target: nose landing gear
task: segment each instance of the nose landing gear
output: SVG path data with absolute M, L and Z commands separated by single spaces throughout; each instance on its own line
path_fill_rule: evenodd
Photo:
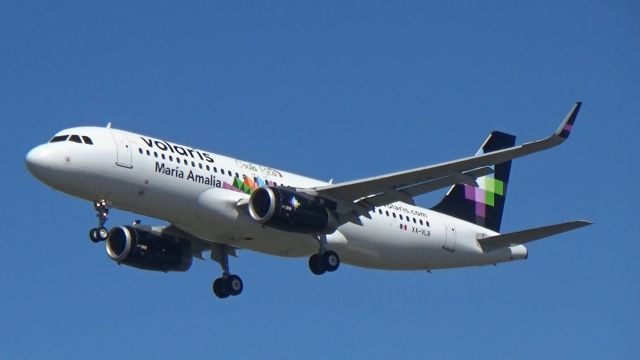
M 90 239 L 95 243 L 106 240 L 108 236 L 108 231 L 104 225 L 108 218 L 109 210 L 111 206 L 110 202 L 103 200 L 99 200 L 94 202 L 94 207 L 97 213 L 98 221 L 98 227 L 90 229 L 89 235 Z

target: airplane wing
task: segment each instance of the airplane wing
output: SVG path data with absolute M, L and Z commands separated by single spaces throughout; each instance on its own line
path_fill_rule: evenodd
M 557 130 L 550 136 L 544 139 L 484 154 L 405 171 L 347 182 L 297 190 L 314 196 L 319 196 L 332 199 L 338 203 L 338 213 L 345 213 L 351 212 L 366 216 L 367 212 L 376 206 L 380 206 L 399 201 L 414 204 L 412 197 L 459 183 L 468 184 L 477 187 L 476 178 L 490 174 L 493 170 L 490 166 L 554 147 L 564 142 L 569 136 L 582 103 L 577 102 L 572 108 Z
M 483 249 L 488 250 L 522 244 L 576 229 L 593 224 L 590 221 L 578 220 L 552 225 L 515 232 L 480 238 L 478 240 Z

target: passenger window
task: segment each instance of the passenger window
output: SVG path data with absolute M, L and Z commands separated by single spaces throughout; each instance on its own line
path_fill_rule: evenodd
M 379 209 L 378 212 L 381 216 L 383 214 L 382 210 Z
M 71 135 L 69 139 L 69 141 L 75 142 L 78 143 L 82 143 L 82 142 L 79 136 L 77 135 Z
M 413 219 L 413 223 L 415 224 L 416 223 L 416 219 L 414 217 Z
M 70 135 L 61 135 L 57 136 L 54 136 L 50 141 L 50 143 L 61 142 L 66 141 L 69 136 Z
M 196 162 L 192 161 L 191 162 L 192 167 L 196 168 L 195 167 L 195 163 Z
M 217 167 L 213 167 L 214 174 L 215 173 L 217 173 Z
M 165 159 L 165 154 L 161 154 L 161 157 L 164 161 Z
M 168 159 L 169 157 L 169 161 L 173 161 L 173 159 L 172 155 L 169 155 Z
M 392 213 L 393 218 L 396 218 L 396 213 Z
M 143 154 L 143 151 L 140 147 L 139 149 L 139 153 L 142 154 Z
M 401 220 L 403 220 L 403 217 L 400 213 L 399 218 Z
M 154 157 L 157 158 L 158 156 L 157 152 L 154 152 Z
M 238 178 L 239 178 L 239 174 L 237 173 L 235 173 L 235 177 Z
M 187 159 L 185 159 L 183 160 L 184 164 L 188 166 L 188 162 Z
M 210 171 L 210 166 L 209 165 L 205 165 L 207 171 Z
M 93 143 L 91 139 L 87 136 L 82 136 L 82 138 L 85 144 L 93 145 Z
M 229 176 L 233 176 L 231 171 L 229 170 L 228 169 L 228 174 Z
M 387 210 L 386 212 L 386 216 L 389 216 L 389 212 Z
M 148 156 L 152 155 L 151 154 L 149 150 L 146 150 L 147 157 Z
M 419 222 L 420 225 L 423 225 L 423 220 L 420 219 Z
M 430 225 L 428 221 L 426 221 L 426 226 L 429 227 Z

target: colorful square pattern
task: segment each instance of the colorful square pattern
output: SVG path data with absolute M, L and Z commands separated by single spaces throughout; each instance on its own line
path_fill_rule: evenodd
M 234 178 L 232 185 L 226 182 L 222 183 L 224 189 L 232 190 L 245 193 L 251 195 L 257 188 L 265 186 L 275 186 L 275 183 L 268 180 L 262 179 L 261 177 L 257 177 L 253 179 L 246 177 L 242 178 L 244 179 Z
M 495 196 L 497 195 L 504 196 L 504 182 L 496 179 L 491 176 L 485 176 L 477 180 L 479 186 L 475 187 L 467 185 L 464 185 L 465 198 L 475 202 L 475 212 L 478 217 L 486 218 L 486 206 L 495 206 Z

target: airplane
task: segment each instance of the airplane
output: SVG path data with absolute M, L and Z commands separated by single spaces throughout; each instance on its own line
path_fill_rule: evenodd
M 222 275 L 213 282 L 213 293 L 220 298 L 239 295 L 244 287 L 242 279 L 230 271 L 229 257 L 244 249 L 284 257 L 308 257 L 309 270 L 317 275 L 336 271 L 342 263 L 368 268 L 392 270 L 426 270 L 487 265 L 528 258 L 526 243 L 586 226 L 592 222 L 580 220 L 507 233 L 500 232 L 512 160 L 560 145 L 569 137 L 582 103 L 577 101 L 555 132 L 547 138 L 515 146 L 515 136 L 497 131 L 491 132 L 474 156 L 394 173 L 339 183 L 326 182 L 152 137 L 108 127 L 74 127 L 57 132 L 49 142 L 33 148 L 26 156 L 26 167 L 37 179 L 57 190 L 92 202 L 99 222 L 88 234 L 93 242 L 105 241 L 107 256 L 118 263 L 152 271 L 188 271 L 194 258 L 203 259 L 206 252 L 221 266 Z M 138 221 L 108 230 L 105 225 L 112 207 L 167 221 L 167 226 L 149 226 Z M 414 197 L 448 187 L 448 191 L 439 203 L 429 209 L 416 206 Z

